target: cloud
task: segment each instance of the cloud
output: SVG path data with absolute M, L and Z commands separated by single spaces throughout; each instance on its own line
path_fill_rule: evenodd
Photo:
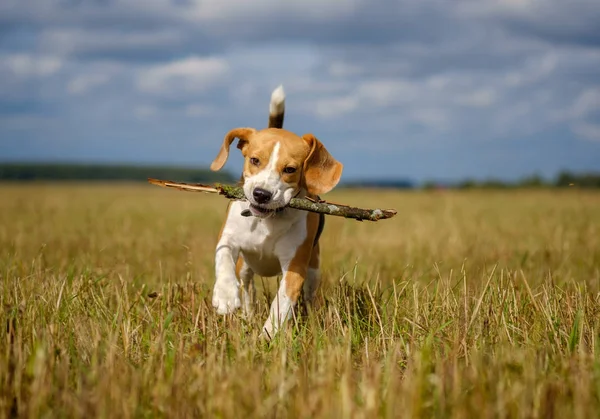
M 334 97 L 318 100 L 314 106 L 314 113 L 318 116 L 324 118 L 337 117 L 356 110 L 359 106 L 359 99 L 354 96 L 347 96 L 343 97 Z
M 223 7 L 223 0 L 204 0 L 187 2 L 188 7 L 180 13 L 188 19 L 197 22 L 215 23 L 222 24 L 226 22 L 249 20 L 267 22 L 283 15 L 292 16 L 297 20 L 310 22 L 319 21 L 328 22 L 335 18 L 351 15 L 363 2 L 356 0 L 338 0 L 324 3 L 320 0 L 291 0 L 284 2 L 280 2 L 272 0 L 256 0 L 250 3 L 244 0 L 228 0 L 227 7 Z
M 74 57 L 80 59 L 111 59 L 121 61 L 139 61 L 158 60 L 170 58 L 169 51 L 175 48 L 184 41 L 182 33 L 175 29 L 152 31 L 154 30 L 115 30 L 111 28 L 51 28 L 40 33 L 39 46 L 42 50 L 50 51 L 56 55 Z
M 591 141 L 595 141 L 600 142 L 600 124 L 596 124 L 584 122 L 578 122 L 573 125 L 573 131 L 578 135 Z
M 467 93 L 458 95 L 456 99 L 457 104 L 463 105 L 471 107 L 488 107 L 494 103 L 496 96 L 494 89 L 479 89 L 472 92 Z
M 61 68 L 63 64 L 59 58 L 50 56 L 23 53 L 19 54 L 11 54 L 3 57 L 2 62 L 5 69 L 11 72 L 15 76 L 19 78 L 46 77 L 57 73 Z
M 470 18 L 478 18 L 493 24 L 500 24 L 505 28 L 523 35 L 559 44 L 593 45 L 598 46 L 600 42 L 600 34 L 596 29 L 600 20 L 600 14 L 597 2 L 593 0 L 575 0 L 567 2 L 559 0 L 510 0 L 478 1 L 471 0 L 461 2 L 457 9 L 460 15 Z
M 571 111 L 573 118 L 581 118 L 586 117 L 591 113 L 600 111 L 600 85 L 598 86 L 592 87 L 585 90 L 578 96 L 573 105 Z
M 93 89 L 105 84 L 109 81 L 109 76 L 106 74 L 84 74 L 75 77 L 68 82 L 67 89 L 69 93 L 77 95 L 86 93 Z
M 507 73 L 504 79 L 507 87 L 517 87 L 528 84 L 532 84 L 542 80 L 550 75 L 556 68 L 558 60 L 556 53 L 552 52 L 548 52 L 548 53 L 532 57 L 526 60 L 523 66 Z
M 205 90 L 211 87 L 216 83 L 223 80 L 229 70 L 228 64 L 224 59 L 210 57 L 204 58 L 193 56 L 166 64 L 153 66 L 141 71 L 138 76 L 137 86 L 140 91 L 150 93 L 154 93 L 183 94 L 191 92 L 197 92 Z

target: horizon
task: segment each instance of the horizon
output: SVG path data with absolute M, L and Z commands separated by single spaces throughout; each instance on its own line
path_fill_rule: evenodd
M 537 178 L 544 183 L 557 181 L 561 175 L 583 176 L 590 175 L 596 177 L 600 177 L 600 170 L 584 171 L 576 171 L 562 170 L 551 176 L 544 176 L 534 173 L 514 179 L 505 179 L 497 177 L 478 178 L 474 177 L 467 177 L 455 179 L 426 179 L 418 181 L 409 177 L 398 177 L 382 176 L 378 177 L 370 176 L 347 178 L 341 177 L 339 187 L 348 184 L 354 185 L 369 184 L 406 184 L 412 187 L 421 187 L 425 185 L 434 184 L 441 186 L 455 186 L 467 182 L 483 183 L 488 182 L 499 182 L 506 185 L 513 184 Z M 239 174 L 231 169 L 224 169 L 217 172 L 212 172 L 208 165 L 204 166 L 162 163 L 118 162 L 78 161 L 60 161 L 0 161 L 0 170 L 5 166 L 55 166 L 81 167 L 96 166 L 103 168 L 111 167 L 143 169 L 148 168 L 160 170 L 180 170 L 205 172 L 229 178 L 233 181 L 238 178 Z M 178 179 L 170 179 L 175 181 Z

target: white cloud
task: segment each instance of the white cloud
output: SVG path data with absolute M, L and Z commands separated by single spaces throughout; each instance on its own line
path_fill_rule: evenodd
M 63 64 L 61 60 L 56 57 L 23 53 L 21 54 L 14 54 L 3 57 L 2 61 L 3 61 L 6 68 L 16 76 L 21 78 L 40 77 L 46 77 L 56 74 L 62 68 Z
M 354 96 L 347 96 L 343 97 L 335 97 L 320 99 L 315 101 L 313 111 L 318 116 L 325 119 L 340 116 L 356 110 L 359 105 L 358 98 Z
M 524 66 L 518 69 L 512 71 L 505 75 L 504 80 L 507 87 L 519 87 L 528 84 L 532 84 L 549 77 L 556 68 L 559 62 L 559 56 L 554 52 L 547 52 L 547 53 L 528 59 Z
M 338 95 L 342 94 L 348 90 L 348 81 L 341 78 L 337 79 L 319 78 L 312 77 L 308 74 L 301 74 L 294 77 L 286 78 L 285 85 L 285 90 L 291 94 L 304 94 L 313 98 L 313 99 L 321 95 Z
M 586 14 L 596 9 L 597 5 L 596 0 L 571 0 L 568 2 L 561 0 L 466 0 L 459 3 L 456 8 L 459 14 L 466 17 L 517 18 L 531 23 L 536 22 L 544 22 L 549 25 L 553 25 L 561 23 L 567 26 L 575 25 L 587 18 Z
M 414 100 L 419 93 L 420 88 L 413 82 L 398 78 L 394 79 L 379 79 L 369 80 L 360 84 L 357 89 L 357 94 L 363 98 L 369 103 L 379 107 L 390 106 L 399 103 L 406 103 Z
M 496 92 L 492 89 L 479 89 L 472 92 L 458 95 L 455 101 L 461 105 L 472 107 L 480 108 L 484 107 L 488 107 L 494 103 L 496 99 Z
M 533 10 L 535 6 L 539 4 L 541 0 L 469 0 L 459 3 L 457 9 L 461 15 L 468 16 L 495 16 L 500 13 L 509 14 L 527 15 Z
M 446 88 L 451 84 L 452 80 L 452 78 L 448 75 L 435 75 L 427 79 L 426 84 L 427 86 L 433 90 L 442 90 Z
M 150 49 L 176 47 L 182 40 L 183 33 L 173 29 L 153 31 L 148 30 L 142 31 L 127 31 L 110 29 L 76 28 L 53 28 L 45 31 L 40 35 L 40 47 L 46 51 L 52 51 L 56 54 L 67 55 L 80 53 L 91 54 L 113 53 L 121 51 L 141 51 Z
M 360 75 L 363 71 L 362 67 L 355 64 L 351 64 L 339 61 L 335 61 L 330 63 L 328 67 L 328 72 L 330 76 L 335 77 L 344 77 Z
M 213 57 L 203 58 L 195 56 L 161 65 L 157 65 L 141 71 L 138 77 L 137 86 L 140 91 L 150 93 L 174 93 L 197 92 L 205 90 L 213 86 L 217 83 L 223 80 L 229 71 L 229 65 L 225 60 Z
M 448 74 L 424 79 L 376 78 L 367 79 L 354 86 L 352 80 L 346 80 L 345 87 L 346 94 L 323 91 L 314 93 L 320 97 L 314 106 L 305 105 L 304 109 L 312 110 L 315 115 L 328 118 L 340 117 L 356 111 L 375 110 L 379 112 L 387 112 L 391 109 L 400 109 L 400 118 L 423 124 L 448 127 L 450 123 L 450 113 L 457 111 L 456 105 L 477 108 L 485 108 L 493 106 L 497 102 L 498 95 L 494 87 L 485 87 L 479 86 L 477 80 L 465 85 L 465 78 L 461 75 L 452 75 Z
M 579 122 L 572 125 L 572 129 L 575 134 L 587 140 L 593 141 L 600 142 L 600 125 L 591 123 L 583 122 Z
M 571 109 L 571 113 L 572 117 L 577 118 L 582 118 L 587 116 L 591 113 L 595 111 L 600 111 L 600 86 L 596 86 L 586 89 L 578 96 L 573 105 Z
M 85 94 L 93 89 L 98 87 L 107 83 L 110 79 L 108 74 L 82 74 L 84 75 L 77 76 L 73 78 L 68 82 L 67 89 L 69 93 L 74 95 Z
M 275 16 L 286 15 L 292 16 L 296 19 L 327 20 L 352 14 L 364 0 L 334 0 L 330 1 L 314 0 L 289 0 L 284 2 L 277 0 L 255 0 L 250 2 L 245 0 L 229 0 L 224 4 L 223 0 L 191 0 L 188 7 L 179 11 L 180 15 L 187 19 L 211 23 L 238 20 L 247 21 L 250 16 L 257 20 L 267 20 Z
M 600 111 L 600 86 L 592 86 L 582 91 L 575 99 L 571 107 L 562 112 L 559 112 L 555 118 L 559 121 L 570 121 L 570 126 L 573 133 L 583 139 L 591 141 L 600 141 L 600 126 L 597 122 Z M 595 122 L 590 122 L 595 118 Z

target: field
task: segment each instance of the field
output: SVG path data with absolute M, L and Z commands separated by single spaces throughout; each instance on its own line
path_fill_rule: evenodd
M 369 224 L 329 216 L 322 240 L 323 281 L 316 310 L 292 323 L 273 343 L 261 341 L 258 334 L 278 281 L 256 277 L 259 301 L 254 319 L 216 316 L 211 307 L 214 248 L 227 201 L 223 197 L 178 192 L 144 185 L 0 184 L 0 294 L 3 334 L 0 343 L 0 416 L 108 418 L 148 417 L 455 418 L 590 418 L 600 416 L 600 193 L 577 190 L 384 192 L 340 191 L 326 196 L 333 201 L 370 207 L 379 206 L 399 209 L 397 218 Z

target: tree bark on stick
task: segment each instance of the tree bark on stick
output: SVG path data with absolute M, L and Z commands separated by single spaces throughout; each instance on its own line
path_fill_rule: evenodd
M 290 208 L 329 215 L 338 216 L 361 221 L 365 220 L 374 221 L 391 218 L 397 214 L 397 211 L 393 209 L 366 209 L 337 204 L 329 203 L 325 201 L 317 201 L 307 198 L 292 198 L 288 206 Z M 177 182 L 166 180 L 161 180 L 149 178 L 148 182 L 154 185 L 192 192 L 217 193 L 233 200 L 246 200 L 242 187 L 217 184 L 214 186 L 192 183 Z

